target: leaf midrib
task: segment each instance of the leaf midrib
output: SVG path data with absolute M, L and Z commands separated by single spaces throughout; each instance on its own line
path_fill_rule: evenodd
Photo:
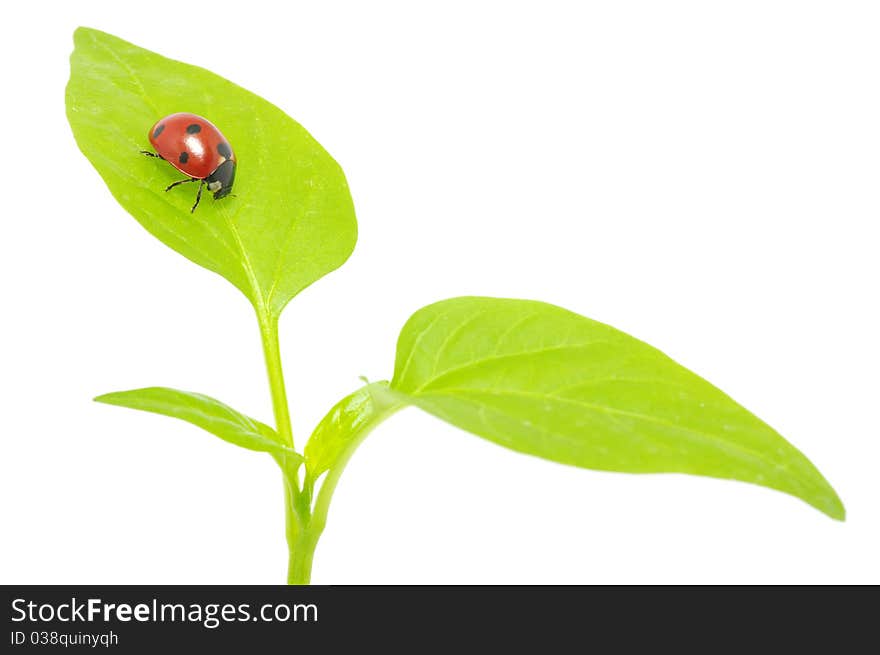
M 791 468 L 786 464 L 777 462 L 766 458 L 756 451 L 736 443 L 724 439 L 718 435 L 691 428 L 684 427 L 659 418 L 644 414 L 579 400 L 544 394 L 514 390 L 491 390 L 467 388 L 448 388 L 441 390 L 433 390 L 423 395 L 443 395 L 455 397 L 459 394 L 464 394 L 524 397 L 546 401 L 550 400 L 564 404 L 568 404 L 609 414 L 625 416 L 646 422 L 661 425 L 674 430 L 699 436 L 733 450 L 746 454 L 749 458 L 792 474 Z M 558 432 L 549 430 L 544 426 L 539 426 L 544 430 L 562 436 Z
M 241 255 L 240 263 L 247 279 L 251 287 L 252 297 L 252 301 L 259 312 L 265 313 L 267 306 L 261 290 L 254 270 L 237 229 L 234 224 L 234 220 L 241 211 L 241 207 L 239 207 L 232 218 L 224 215 L 224 219 L 233 237 Z
M 541 348 L 542 349 L 520 351 L 513 353 L 484 357 L 465 364 L 444 370 L 440 374 L 425 381 L 410 393 L 418 393 L 439 382 L 444 378 L 460 372 L 479 367 L 488 363 L 523 357 L 529 357 L 558 351 L 577 350 L 597 345 L 606 344 L 612 345 L 616 342 L 604 340 L 598 340 L 589 342 Z
M 233 428 L 238 432 L 256 435 L 262 440 L 269 440 L 266 436 L 256 430 L 256 426 L 252 427 L 235 418 L 222 417 L 207 413 L 203 410 L 192 407 L 184 407 L 170 403 L 159 403 L 152 408 L 130 404 L 123 404 L 111 401 L 107 404 L 117 404 L 121 406 L 167 416 L 178 419 L 184 413 L 206 424 L 219 424 Z

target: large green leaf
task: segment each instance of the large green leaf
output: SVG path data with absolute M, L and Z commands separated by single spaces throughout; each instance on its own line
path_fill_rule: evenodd
M 786 492 L 802 499 L 835 519 L 844 519 L 844 507 L 833 489 L 806 457 L 767 425 L 719 390 L 652 347 L 610 327 L 558 307 L 534 301 L 465 297 L 442 301 L 419 310 L 406 323 L 399 338 L 392 389 L 417 406 L 453 424 L 506 447 L 559 462 L 594 469 L 635 473 L 677 472 L 741 480 Z
M 99 402 L 150 412 L 180 419 L 195 425 L 228 442 L 250 450 L 265 452 L 294 461 L 301 460 L 301 456 L 286 445 L 272 428 L 231 408 L 217 400 L 201 394 L 162 387 L 152 387 L 105 394 L 94 398 Z
M 342 264 L 353 250 L 358 233 L 350 194 L 341 168 L 298 123 L 267 101 L 209 71 L 169 59 L 94 29 L 80 28 L 75 32 L 75 49 L 71 58 L 71 75 L 66 94 L 67 115 L 79 147 L 96 168 L 119 203 L 152 234 L 189 259 L 225 277 L 249 297 L 254 306 L 276 316 L 296 293 Z M 189 213 L 195 190 L 186 186 L 165 193 L 165 186 L 182 176 L 165 162 L 138 154 L 141 149 L 149 149 L 148 130 L 162 116 L 183 111 L 196 113 L 210 119 L 231 142 L 238 161 L 233 196 L 212 203 L 210 194 L 193 214 Z

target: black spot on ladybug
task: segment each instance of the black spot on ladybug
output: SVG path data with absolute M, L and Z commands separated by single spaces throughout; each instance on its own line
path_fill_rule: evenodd
M 198 124 L 191 124 L 186 128 L 186 132 L 189 134 L 195 134 L 201 131 L 201 126 Z
M 159 124 L 161 125 L 157 126 L 152 135 L 154 139 L 158 137 L 162 132 L 165 128 L 165 124 Z
M 221 142 L 217 147 L 218 153 L 223 157 L 227 159 L 231 158 L 232 153 L 229 145 L 225 142 Z
M 181 164 L 186 164 L 189 158 L 188 152 L 184 151 L 185 152 L 181 152 L 178 159 Z

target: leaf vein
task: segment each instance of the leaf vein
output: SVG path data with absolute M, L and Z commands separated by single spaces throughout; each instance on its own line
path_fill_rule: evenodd
M 439 320 L 447 316 L 447 313 L 438 313 L 416 337 L 413 342 L 410 348 L 410 351 L 405 361 L 398 379 L 401 383 L 404 380 L 407 372 L 419 345 L 424 337 Z
M 152 110 L 154 114 L 158 116 L 159 112 L 147 94 L 145 89 L 139 78 L 132 69 L 118 54 L 105 44 L 99 41 L 94 33 L 89 32 L 93 42 L 108 53 L 126 72 L 132 80 L 138 89 L 140 95 L 144 101 Z
M 443 371 L 436 377 L 427 380 L 421 385 L 413 393 L 417 393 L 436 383 L 444 378 L 456 373 L 481 366 L 487 363 L 537 355 L 560 351 L 571 350 L 576 350 L 602 344 L 613 344 L 614 342 L 599 340 L 595 341 L 542 348 L 534 350 L 511 353 L 500 355 L 494 355 L 478 359 L 463 365 L 454 367 Z
M 452 340 L 465 329 L 487 314 L 491 310 L 485 309 L 477 312 L 462 322 L 451 331 L 438 346 L 433 359 L 431 373 L 431 377 L 434 376 L 438 364 Z
M 580 400 L 516 390 L 495 390 L 460 388 L 452 388 L 439 391 L 430 391 L 432 395 L 437 394 L 454 396 L 458 393 L 483 394 L 493 396 L 509 396 L 539 399 L 545 401 L 551 400 L 613 415 L 624 416 L 674 429 L 681 432 L 698 436 L 744 454 L 753 459 L 763 463 L 769 463 L 790 472 L 788 464 L 773 461 L 760 452 L 724 438 L 717 434 L 682 426 L 655 416 L 616 408 Z

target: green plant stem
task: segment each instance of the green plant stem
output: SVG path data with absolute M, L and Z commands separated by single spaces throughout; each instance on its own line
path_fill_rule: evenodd
M 327 494 L 323 497 L 326 501 L 316 506 L 316 511 L 321 510 L 318 514 L 304 516 L 303 508 L 297 509 L 297 495 L 288 492 L 286 508 L 287 516 L 287 535 L 289 552 L 288 575 L 288 584 L 295 585 L 304 585 L 310 582 L 312 564 L 315 550 L 326 523 L 326 515 L 332 489 L 329 489 Z M 303 500 L 307 494 L 301 493 L 298 498 Z M 288 480 L 288 490 L 293 485 Z M 319 494 L 319 501 L 323 498 Z
M 289 447 L 294 448 L 294 444 L 290 417 L 281 361 L 278 331 L 278 318 L 261 308 L 257 308 L 257 317 L 259 322 L 264 354 L 269 381 L 277 432 Z
M 289 464 L 286 459 L 276 459 L 282 470 L 285 488 L 285 511 L 286 537 L 289 551 L 288 584 L 309 584 L 311 565 L 316 540 L 310 546 L 307 538 L 310 519 L 310 496 L 303 492 L 300 486 L 298 473 L 299 463 Z M 294 443 L 289 410 L 281 360 L 277 317 L 272 315 L 258 307 L 257 312 L 277 431 L 286 444 L 294 449 Z
M 293 585 L 308 585 L 310 581 L 313 558 L 319 535 L 314 534 L 309 530 L 305 530 L 296 541 L 290 551 L 288 574 L 288 584 Z
M 306 522 L 300 526 L 301 530 L 294 537 L 291 547 L 288 580 L 289 584 L 309 584 L 314 551 L 325 528 L 330 505 L 335 490 L 349 460 L 356 450 L 373 428 L 403 407 L 405 403 L 387 392 L 387 382 L 378 382 L 371 385 L 373 403 L 373 412 L 368 421 L 359 427 L 355 433 L 351 435 L 349 446 L 326 475 L 315 498 L 314 505 Z M 315 481 L 309 479 L 307 474 L 303 487 L 311 493 Z
M 282 470 L 285 488 L 285 529 L 289 552 L 287 584 L 309 584 L 315 548 L 325 527 L 331 499 L 345 466 L 353 453 L 373 427 L 402 407 L 404 403 L 387 392 L 387 381 L 370 384 L 374 412 L 367 423 L 361 426 L 352 437 L 349 447 L 327 473 L 318 493 L 312 511 L 312 496 L 314 481 L 307 475 L 301 487 L 299 477 L 300 462 L 290 463 L 286 457 L 275 457 Z M 257 311 L 278 434 L 293 449 L 293 437 L 281 362 L 277 318 L 257 307 Z
M 308 584 L 310 580 L 311 565 L 314 549 L 314 543 L 309 550 L 303 540 L 303 536 L 308 530 L 306 517 L 305 525 L 298 500 L 303 496 L 298 493 L 298 482 L 289 475 L 289 470 L 285 470 L 284 480 L 285 484 L 285 499 L 286 533 L 289 555 L 287 584 Z

